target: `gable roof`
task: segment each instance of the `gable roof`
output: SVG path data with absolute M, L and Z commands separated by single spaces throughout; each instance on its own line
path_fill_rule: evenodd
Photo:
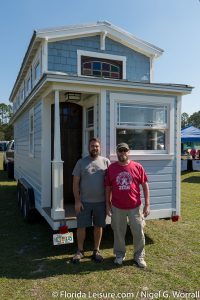
M 197 128 L 193 126 L 190 126 L 181 130 L 181 138 L 182 142 L 199 141 L 200 141 L 200 129 Z
M 54 28 L 40 29 L 36 31 L 36 39 L 44 38 L 50 41 L 56 41 L 65 39 L 96 35 L 104 35 L 128 47 L 149 57 L 153 57 L 155 58 L 160 56 L 163 52 L 163 50 L 155 46 L 136 37 L 130 33 L 106 21 L 98 21 L 97 23 L 68 26 Z
M 34 31 L 23 60 L 18 74 L 9 98 L 10 102 L 16 90 L 21 83 L 21 78 L 25 75 L 34 56 L 41 42 L 46 40 L 50 42 L 69 39 L 91 36 L 98 35 L 103 36 L 105 39 L 106 36 L 130 48 L 147 56 L 152 58 L 156 58 L 160 56 L 163 52 L 163 50 L 151 44 L 140 39 L 118 27 L 113 25 L 106 21 L 99 22 L 91 24 L 83 24 L 70 26 L 58 27 L 54 28 L 40 29 Z

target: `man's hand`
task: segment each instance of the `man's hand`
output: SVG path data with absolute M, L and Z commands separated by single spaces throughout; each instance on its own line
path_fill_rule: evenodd
M 143 212 L 144 217 L 146 218 L 150 213 L 150 205 L 144 205 Z
M 106 213 L 110 218 L 112 215 L 112 213 L 110 205 L 106 205 Z
M 75 211 L 77 215 L 81 212 L 84 208 L 81 202 L 75 202 Z

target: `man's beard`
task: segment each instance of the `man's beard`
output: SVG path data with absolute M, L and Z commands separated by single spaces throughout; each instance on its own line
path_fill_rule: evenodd
M 128 161 L 128 157 L 125 155 L 118 155 L 118 160 L 121 162 L 127 162 Z
M 95 158 L 99 156 L 99 151 L 93 151 L 95 150 L 91 151 L 90 152 L 90 156 L 93 158 Z

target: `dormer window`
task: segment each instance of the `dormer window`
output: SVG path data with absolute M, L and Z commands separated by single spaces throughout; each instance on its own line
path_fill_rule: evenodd
M 94 76 L 108 78 L 118 79 L 122 79 L 122 61 L 118 61 L 102 59 L 98 58 L 88 57 L 82 56 L 81 61 L 81 74 L 83 75 L 90 76 Z
M 78 76 L 87 76 L 104 78 L 117 79 L 126 79 L 126 58 L 125 56 L 113 55 L 105 53 L 101 53 L 81 50 L 77 50 L 77 55 L 78 63 L 77 61 L 78 71 Z

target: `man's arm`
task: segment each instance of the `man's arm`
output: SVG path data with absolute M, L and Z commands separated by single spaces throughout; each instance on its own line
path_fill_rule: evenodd
M 143 183 L 142 186 L 144 195 L 145 203 L 143 210 L 144 217 L 147 217 L 150 213 L 150 199 L 149 186 L 147 182 Z
M 112 212 L 111 214 L 111 205 L 112 207 L 111 198 L 112 194 L 111 192 L 111 188 L 110 186 L 106 186 L 105 192 L 106 194 L 106 212 L 108 216 L 111 216 Z
M 83 208 L 83 206 L 80 199 L 80 177 L 78 176 L 73 176 L 73 192 L 75 200 L 75 210 L 76 214 L 79 214 L 80 212 Z

